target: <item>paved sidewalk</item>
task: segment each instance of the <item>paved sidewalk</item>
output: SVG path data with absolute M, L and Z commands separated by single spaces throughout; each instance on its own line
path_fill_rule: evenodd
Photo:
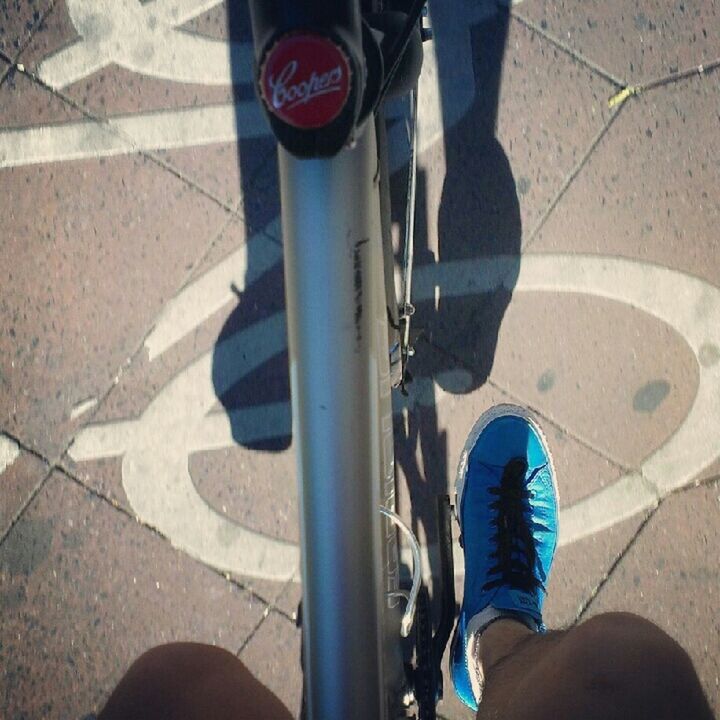
M 79 718 L 98 709 L 133 658 L 152 645 L 177 639 L 215 643 L 233 651 L 296 713 L 300 696 L 299 637 L 293 620 L 300 589 L 293 576 L 297 554 L 296 492 L 291 439 L 275 152 L 252 96 L 248 18 L 231 18 L 220 0 L 117 0 L 25 0 L 0 6 L 0 209 L 0 718 Z M 428 47 L 422 84 L 416 301 L 419 336 L 411 395 L 395 407 L 401 509 L 432 548 L 431 497 L 452 486 L 460 449 L 475 418 L 492 403 L 513 402 L 534 409 L 554 451 L 561 495 L 563 536 L 547 599 L 547 623 L 562 628 L 606 610 L 630 610 L 651 618 L 688 649 L 716 714 L 720 711 L 720 149 L 720 9 L 716 3 L 639 0 L 636 4 L 527 0 L 500 12 L 487 0 L 430 4 L 436 40 Z M 447 719 L 470 717 L 448 691 L 440 712 Z

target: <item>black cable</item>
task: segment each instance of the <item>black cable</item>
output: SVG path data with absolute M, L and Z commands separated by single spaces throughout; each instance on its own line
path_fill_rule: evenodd
M 386 59 L 388 67 L 378 98 L 375 108 L 379 107 L 386 94 L 392 80 L 398 69 L 411 36 L 421 19 L 423 8 L 428 0 L 414 0 L 408 13 L 408 19 L 402 31 L 396 38 Z

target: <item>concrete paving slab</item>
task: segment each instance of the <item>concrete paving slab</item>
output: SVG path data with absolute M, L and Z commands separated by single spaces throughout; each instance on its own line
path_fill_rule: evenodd
M 23 63 L 45 83 L 64 94 L 92 113 L 103 116 L 206 104 L 228 102 L 233 95 L 228 85 L 213 84 L 209 69 L 200 74 L 193 83 L 189 77 L 179 77 L 175 83 L 171 75 L 184 72 L 180 66 L 190 58 L 181 56 L 183 37 L 175 38 L 174 20 L 158 8 L 134 2 L 121 2 L 103 7 L 103 14 L 93 13 L 92 3 L 83 0 L 69 4 L 64 0 L 59 0 L 23 54 Z M 195 54 L 193 65 L 205 67 L 200 55 Z M 193 72 L 193 68 L 187 68 L 184 73 Z M 227 59 L 226 49 L 221 55 Z
M 514 13 L 531 21 L 567 46 L 627 83 L 638 83 L 716 59 L 720 54 L 720 46 L 715 30 L 720 19 L 715 3 L 694 2 L 690 3 L 669 3 L 658 0 L 642 0 L 631 7 L 620 4 L 611 4 L 598 1 L 560 0 L 548 3 L 537 0 L 525 0 L 514 8 Z
M 260 456 L 256 459 L 237 447 L 199 454 L 190 458 L 189 469 L 198 490 L 211 506 L 235 519 L 243 525 L 260 532 L 292 542 L 298 542 L 299 536 L 297 509 L 297 493 L 294 458 L 291 453 L 276 455 Z
M 228 224 L 181 293 L 167 305 L 140 351 L 88 425 L 77 437 L 65 461 L 67 469 L 90 486 L 166 533 L 161 524 L 146 517 L 141 509 L 148 496 L 157 492 L 172 498 L 175 461 L 183 465 L 198 507 L 225 522 L 228 529 L 239 526 L 259 535 L 290 543 L 297 543 L 295 460 L 290 445 L 290 414 L 285 331 L 281 316 L 283 305 L 281 251 L 276 241 L 261 232 L 245 243 L 245 227 L 235 219 Z M 177 458 L 146 474 L 155 479 L 128 493 L 128 478 L 134 476 L 129 456 L 154 454 L 161 447 Z M 270 602 L 281 593 L 289 576 L 273 578 L 242 573 L 242 568 L 232 563 L 220 566 Z M 258 365 L 253 350 L 264 354 Z M 194 515 L 185 525 L 190 528 L 197 519 Z M 151 444 L 145 451 L 138 448 L 148 440 Z M 240 563 L 242 551 L 232 555 Z M 263 337 L 263 328 L 270 329 L 269 337 Z M 171 542 L 181 542 L 170 534 Z
M 268 154 L 272 151 L 272 143 L 267 139 L 249 139 L 238 142 L 223 142 L 172 150 L 157 150 L 156 156 L 203 189 L 208 191 L 229 207 L 237 211 L 250 227 L 257 227 L 265 223 L 252 211 L 252 204 L 259 202 L 255 197 L 255 177 L 260 172 Z
M 702 682 L 708 699 L 715 713 L 720 712 L 720 627 L 717 614 L 720 571 L 717 549 L 720 544 L 720 485 L 715 482 L 707 486 L 690 489 L 670 497 L 663 502 L 589 607 L 588 616 L 614 610 L 634 612 L 653 621 L 678 641 L 689 653 Z
M 28 75 L 13 68 L 0 86 L 0 127 L 4 130 L 11 128 L 25 128 L 30 126 L 73 121 L 82 117 L 82 113 L 63 101 L 50 91 L 32 80 Z
M 295 717 L 299 716 L 302 692 L 302 674 L 300 663 L 301 632 L 291 621 L 274 611 L 270 611 L 266 618 L 240 653 L 239 657 L 257 678 L 277 696 Z
M 52 5 L 52 0 L 28 0 L 21 2 L 5 2 L 0 8 L 0 50 L 13 61 L 35 31 L 43 17 Z
M 237 102 L 252 108 L 251 116 L 259 118 L 252 89 L 252 58 L 249 52 L 249 20 L 246 5 L 239 5 L 232 35 L 234 75 L 229 71 L 227 8 L 223 4 L 193 18 L 196 9 L 185 9 L 174 16 L 150 5 L 146 9 L 133 1 L 107 7 L 101 17 L 82 1 L 67 5 L 63 0 L 58 2 L 23 55 L 25 64 L 43 82 L 95 117 L 116 119 L 115 129 L 133 140 L 138 149 L 155 153 L 177 171 L 225 203 L 235 208 L 243 192 L 249 188 L 253 174 L 271 149 L 272 143 L 265 137 L 257 137 L 257 128 L 249 133 L 241 113 L 236 122 L 233 118 L 232 105 Z M 227 116 L 227 123 L 198 118 L 193 126 L 193 112 L 205 107 L 212 116 Z M 188 135 L 198 134 L 198 128 L 208 128 L 199 134 L 197 144 L 187 142 Z M 27 101 L 15 101 L 26 109 Z M 264 124 L 260 136 L 267 135 Z M 236 143 L 235 135 L 245 139 Z
M 558 549 L 548 585 L 548 593 L 544 609 L 544 621 L 550 629 L 566 628 L 574 624 L 580 613 L 587 605 L 612 569 L 616 561 L 620 558 L 639 530 L 649 511 L 644 511 L 627 520 L 618 522 L 609 528 Z
M 0 431 L 0 537 L 4 537 L 12 522 L 22 510 L 33 494 L 47 476 L 50 467 L 34 455 L 20 448 L 17 443 Z
M 516 292 L 509 306 L 501 328 L 492 373 L 493 381 L 531 406 L 540 409 L 560 425 L 624 467 L 639 468 L 642 461 L 665 442 L 684 421 L 693 403 L 698 385 L 698 374 L 694 356 L 680 335 L 663 323 L 626 305 L 581 295 L 540 294 Z
M 423 250 L 422 242 L 425 237 L 429 250 L 442 261 L 495 253 L 511 254 L 519 252 L 522 237 L 531 231 L 573 167 L 580 161 L 594 136 L 609 118 L 605 97 L 612 92 L 612 86 L 515 20 L 500 15 L 479 24 L 472 32 L 475 90 L 472 103 L 457 124 L 447 128 L 442 139 L 420 157 L 417 252 Z M 552 76 L 552 84 L 541 81 Z
M 714 189 L 719 183 L 720 138 L 716 113 L 720 95 L 717 72 L 706 76 L 673 84 L 637 97 L 629 102 L 549 218 L 531 247 L 533 252 L 583 252 L 635 259 L 676 269 L 720 286 L 720 265 L 716 229 L 720 220 L 720 204 Z M 708 362 L 716 361 L 720 355 L 710 348 L 706 352 Z
M 457 124 L 446 129 L 443 139 L 420 156 L 415 264 L 418 270 L 440 263 L 461 262 L 499 255 L 508 256 L 506 275 L 517 274 L 520 249 L 572 171 L 583 158 L 596 134 L 603 128 L 610 116 L 605 99 L 613 87 L 518 22 L 497 18 L 480 24 L 473 32 L 474 73 L 477 90 L 472 105 Z M 466 350 L 485 359 L 481 378 L 489 372 L 497 331 L 510 295 L 504 290 L 459 298 L 453 296 L 453 287 L 438 284 L 434 303 L 418 303 L 417 328 L 423 328 L 433 343 L 462 355 Z M 396 203 L 401 204 L 405 185 L 400 181 L 396 187 Z M 482 333 L 468 327 L 470 319 L 484 328 Z M 555 80 L 550 85 L 540 80 L 548 76 Z M 453 285 L 457 279 L 451 275 L 446 280 Z
M 198 564 L 64 476 L 55 473 L 0 547 L 0 591 L 4 607 L 13 610 L 3 615 L 1 651 L 4 694 L 0 700 L 3 717 L 36 717 L 59 718 L 78 717 L 97 709 L 137 655 L 157 644 L 178 640 L 192 640 L 218 644 L 233 650 L 240 646 L 261 619 L 265 606 L 215 573 Z
M 3 302 L 10 325 L 3 337 L 1 371 L 10 386 L 1 403 L 4 427 L 28 445 L 49 457 L 63 450 L 87 407 L 106 393 L 121 366 L 134 353 L 160 309 L 182 283 L 195 262 L 228 217 L 221 208 L 154 164 L 133 156 L 122 158 L 0 170 L 0 193 L 6 208 L 4 229 L 13 262 L 4 269 Z

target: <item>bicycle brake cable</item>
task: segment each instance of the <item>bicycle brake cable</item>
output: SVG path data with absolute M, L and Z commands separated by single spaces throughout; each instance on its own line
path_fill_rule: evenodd
M 387 70 L 375 105 L 376 108 L 380 106 L 399 67 L 410 38 L 418 23 L 420 23 L 427 0 L 415 0 L 407 14 L 408 19 L 403 28 L 396 38 L 388 54 L 386 61 Z
M 406 394 L 405 384 L 407 380 L 407 360 L 415 353 L 410 344 L 410 322 L 415 309 L 411 302 L 412 276 L 414 252 L 415 207 L 416 201 L 417 167 L 417 109 L 418 85 L 409 93 L 410 111 L 410 116 L 406 125 L 407 129 L 410 152 L 407 186 L 403 268 L 403 287 L 402 304 L 400 316 L 401 332 L 401 347 L 402 371 L 401 391 Z

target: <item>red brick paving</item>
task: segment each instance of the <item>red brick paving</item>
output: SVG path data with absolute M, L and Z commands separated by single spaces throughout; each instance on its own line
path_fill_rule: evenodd
M 1 716 L 79 717 L 97 707 L 133 657 L 154 644 L 176 638 L 215 642 L 236 652 L 296 713 L 300 697 L 299 636 L 291 619 L 299 596 L 297 585 L 221 574 L 172 548 L 172 542 L 136 520 L 122 488 L 121 456 L 74 462 L 72 444 L 91 424 L 136 420 L 156 395 L 221 337 L 253 324 L 283 308 L 280 263 L 250 283 L 240 305 L 230 299 L 161 356 L 151 360 L 143 343 L 173 295 L 227 258 L 275 218 L 278 209 L 272 144 L 263 138 L 184 148 L 111 158 L 78 160 L 0 169 L 1 234 L 0 429 L 21 442 L 19 457 L 0 476 Z M 605 4 L 525 0 L 508 23 L 497 119 L 494 114 L 492 50 L 484 42 L 494 25 L 482 22 L 471 31 L 477 94 L 465 118 L 422 156 L 419 265 L 504 253 L 600 254 L 667 266 L 719 285 L 720 261 L 716 232 L 720 211 L 712 191 L 718 184 L 717 75 L 710 73 L 629 98 L 612 123 L 606 99 L 618 89 L 608 78 L 639 82 L 719 56 L 712 4 L 695 11 L 649 0 L 632 13 Z M 646 313 L 590 297 L 515 292 L 460 299 L 442 297 L 419 307 L 417 327 L 424 327 L 405 433 L 399 432 L 398 462 L 423 518 L 431 493 L 451 486 L 460 445 L 474 418 L 495 401 L 529 404 L 537 411 L 556 458 L 562 505 L 568 507 L 640 466 L 681 424 L 696 395 L 699 365 L 711 369 L 720 357 L 710 339 L 698 360 L 676 332 Z M 555 628 L 611 608 L 640 612 L 671 632 L 690 653 L 716 712 L 720 629 L 716 628 L 718 494 L 716 462 L 700 474 L 707 484 L 665 498 L 645 525 L 643 513 L 560 549 L 549 588 L 546 619 Z M 177 83 L 110 66 L 55 92 L 0 59 L 0 129 L 75 122 L 85 111 L 103 118 L 229 102 L 230 87 Z M 278 428 L 266 443 L 198 452 L 188 458 L 192 477 L 204 501 L 233 520 L 276 538 L 296 538 L 294 463 L 287 433 Z M 0 15 L 1 52 L 34 71 L 45 56 L 78 37 L 62 0 L 40 24 L 49 3 L 25 3 Z M 286 358 L 281 354 L 231 390 L 224 406 L 244 408 L 287 400 Z M 219 39 L 227 36 L 222 5 L 185 24 L 184 30 Z M 450 696 L 440 708 L 446 718 L 468 716 Z M 407 513 L 407 490 L 400 488 L 400 509 Z M 45 479 L 54 462 L 67 469 Z

